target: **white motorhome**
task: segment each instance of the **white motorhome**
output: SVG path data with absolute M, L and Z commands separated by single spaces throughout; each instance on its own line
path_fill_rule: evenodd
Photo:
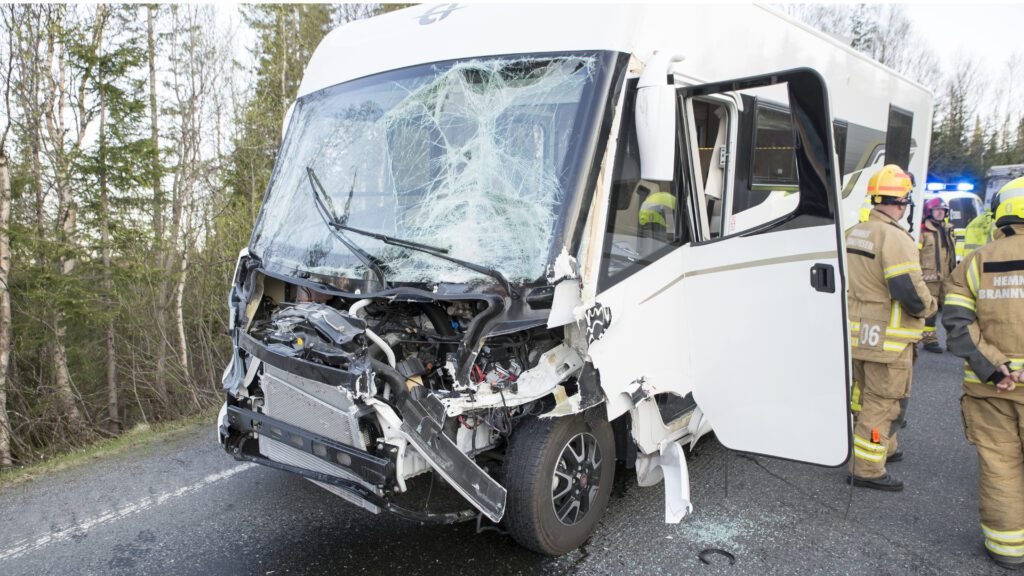
M 542 553 L 561 554 L 585 542 L 606 508 L 617 459 L 645 486 L 665 482 L 665 521 L 677 522 L 691 510 L 685 450 L 711 429 L 729 449 L 833 467 L 846 463 L 850 451 L 849 364 L 845 302 L 844 219 L 855 223 L 870 167 L 886 159 L 926 174 L 932 99 L 928 91 L 842 45 L 765 7 L 749 5 L 447 5 L 418 6 L 339 28 L 324 38 L 307 67 L 251 242 L 240 257 L 229 301 L 235 355 L 223 378 L 228 399 L 219 417 L 220 440 L 235 457 L 299 474 L 371 512 L 389 511 L 422 521 L 451 522 L 483 518 L 502 523 L 519 543 Z M 402 503 L 416 483 L 440 477 L 467 502 L 461 510 L 437 511 Z

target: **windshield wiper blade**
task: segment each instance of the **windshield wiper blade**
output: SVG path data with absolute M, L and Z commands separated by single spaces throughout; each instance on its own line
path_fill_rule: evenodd
M 347 247 L 368 268 L 372 271 L 379 281 L 382 287 L 387 288 L 386 276 L 376 259 L 347 238 L 336 228 L 345 226 L 338 223 L 337 218 L 326 205 L 323 197 L 326 193 L 313 168 L 307 165 L 307 175 L 309 179 L 311 192 L 319 213 L 333 235 Z M 346 203 L 346 211 L 348 206 Z
M 397 238 L 374 232 L 358 229 L 336 221 L 331 224 L 340 229 L 367 236 L 381 241 L 385 243 L 430 254 L 443 259 L 496 279 L 510 298 L 518 298 L 518 293 L 514 291 L 508 281 L 501 272 L 495 269 L 459 259 L 448 255 L 449 250 L 441 248 Z
M 506 278 L 498 270 L 452 257 L 448 255 L 449 249 L 437 247 L 357 228 L 347 225 L 347 218 L 348 202 L 346 208 L 345 220 L 326 215 L 330 213 L 315 190 L 318 186 L 322 194 L 326 194 L 313 168 L 307 166 L 307 172 L 311 181 L 314 185 L 314 194 L 320 207 L 325 213 L 324 217 L 327 224 L 333 228 L 351 232 L 372 238 L 388 244 L 430 254 L 443 259 L 496 279 L 510 298 L 518 298 L 518 293 L 514 291 Z M 357 246 L 349 246 L 355 251 L 362 252 Z M 348 199 L 351 200 L 351 191 Z M 339 234 L 340 239 L 344 237 Z M 348 245 L 347 240 L 343 240 Z M 372 258 L 367 254 L 367 258 Z

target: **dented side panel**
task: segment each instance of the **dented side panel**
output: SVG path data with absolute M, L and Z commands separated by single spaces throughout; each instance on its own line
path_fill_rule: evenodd
M 598 296 L 593 307 L 588 308 L 590 321 L 588 325 L 592 340 L 589 351 L 590 357 L 601 376 L 602 387 L 607 397 L 609 418 L 617 417 L 636 406 L 630 393 L 633 382 L 643 379 L 652 394 L 671 392 L 683 397 L 693 390 L 687 376 L 691 370 L 690 357 L 693 347 L 684 328 L 684 296 L 682 284 L 676 281 L 683 272 L 690 246 L 683 246 Z M 653 298 L 649 298 L 659 287 L 664 288 Z

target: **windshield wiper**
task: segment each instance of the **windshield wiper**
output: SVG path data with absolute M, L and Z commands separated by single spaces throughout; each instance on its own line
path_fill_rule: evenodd
M 509 282 L 498 270 L 452 257 L 448 255 L 448 249 L 415 242 L 349 226 L 338 218 L 332 218 L 327 221 L 332 227 L 366 236 L 388 244 L 430 254 L 435 256 L 496 279 L 506 292 L 509 297 L 515 299 L 519 294 L 513 291 Z M 312 167 L 306 167 L 312 183 L 314 180 L 322 192 L 323 188 Z M 345 217 L 347 222 L 347 213 Z
M 372 271 L 379 281 L 382 287 L 387 288 L 387 282 L 385 274 L 376 259 L 347 238 L 336 229 L 339 225 L 336 217 L 323 200 L 326 193 L 312 167 L 307 167 L 307 175 L 309 179 L 311 192 L 319 213 L 333 235 L 355 254 L 362 264 Z M 346 203 L 346 211 L 348 206 Z

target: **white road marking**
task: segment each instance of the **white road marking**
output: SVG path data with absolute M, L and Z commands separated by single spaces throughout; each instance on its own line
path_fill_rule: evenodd
M 0 552 L 0 561 L 13 559 L 52 544 L 68 540 L 77 535 L 83 535 L 89 530 L 103 524 L 120 519 L 192 493 L 221 480 L 229 478 L 256 465 L 252 463 L 246 463 L 224 471 L 210 475 L 195 483 L 172 491 L 146 497 L 120 508 L 103 513 L 62 530 L 41 536 L 33 540 L 27 539 L 16 542 L 12 547 Z

